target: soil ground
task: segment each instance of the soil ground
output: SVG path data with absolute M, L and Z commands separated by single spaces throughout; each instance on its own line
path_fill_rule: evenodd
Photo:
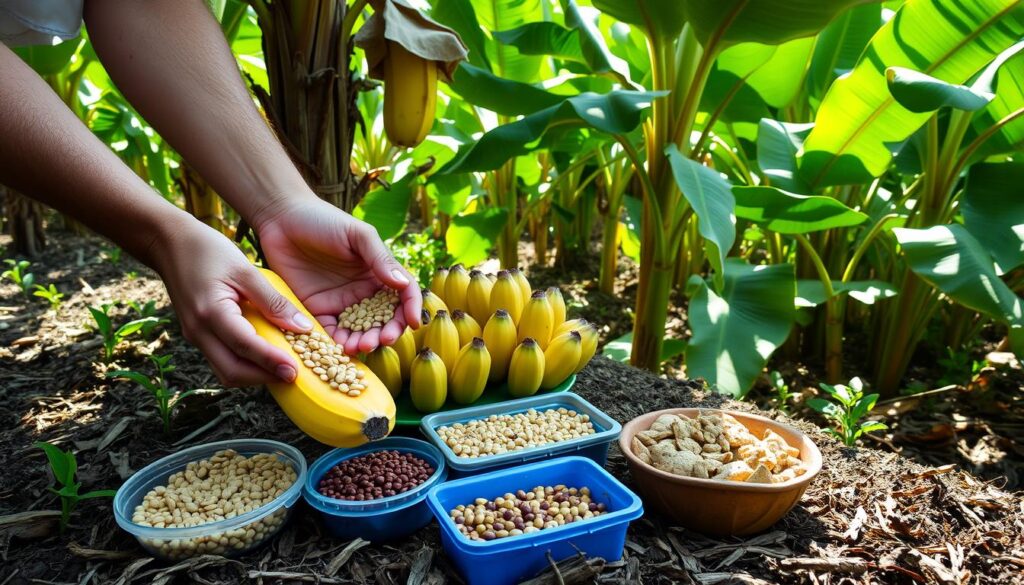
M 40 283 L 54 283 L 68 295 L 58 312 L 48 311 L 40 298 L 25 297 L 9 282 L 0 286 L 0 469 L 0 584 L 45 583 L 410 583 L 460 582 L 440 547 L 436 524 L 398 543 L 375 545 L 339 541 L 326 534 L 312 511 L 301 506 L 290 524 L 267 547 L 235 560 L 207 556 L 172 565 L 152 559 L 113 520 L 108 499 L 82 502 L 65 534 L 59 534 L 52 516 L 28 515 L 28 519 L 14 523 L 9 515 L 58 509 L 43 455 L 32 443 L 45 439 L 76 452 L 83 489 L 115 488 L 135 471 L 160 457 L 193 444 L 237 437 L 269 437 L 296 445 L 310 462 L 328 449 L 300 433 L 261 389 L 221 390 L 199 353 L 182 340 L 160 281 L 126 256 L 117 263 L 99 260 L 102 245 L 97 239 L 61 237 L 31 269 Z M 803 430 L 821 447 L 826 464 L 797 507 L 768 532 L 749 538 L 710 539 L 675 526 L 653 512 L 631 525 L 623 560 L 606 564 L 594 581 L 604 583 L 1014 583 L 1024 574 L 1024 503 L 1013 471 L 1020 462 L 1020 391 L 1013 373 L 987 377 L 985 387 L 952 394 L 957 398 L 898 412 L 890 424 L 897 430 L 881 438 L 877 448 L 846 449 L 806 420 L 792 420 L 772 409 L 766 414 Z M 115 367 L 147 368 L 146 353 L 173 354 L 178 369 L 170 379 L 181 389 L 203 388 L 177 409 L 170 434 L 164 435 L 150 395 L 128 383 L 106 381 L 99 342 L 86 326 L 90 304 L 153 300 L 168 322 L 152 340 L 137 339 L 119 348 Z M 698 382 L 660 377 L 599 357 L 581 372 L 574 390 L 622 423 L 644 412 L 668 407 L 703 406 L 759 411 L 755 403 L 731 401 L 704 391 Z M 597 293 L 592 271 L 568 291 L 578 312 L 608 326 L 603 334 L 612 340 L 628 328 L 629 271 L 625 271 L 618 298 Z M 628 485 L 633 484 L 623 457 L 614 446 L 606 468 Z M 929 431 L 918 447 L 898 435 L 904 425 Z M 132 311 L 122 305 L 111 311 L 117 324 L 129 318 Z M 536 270 L 537 281 L 556 278 L 550 271 Z M 672 327 L 681 327 L 682 317 L 675 314 Z

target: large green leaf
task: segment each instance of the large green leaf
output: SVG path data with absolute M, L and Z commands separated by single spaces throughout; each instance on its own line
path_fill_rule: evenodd
M 1010 195 L 1020 192 L 1024 183 L 1024 162 L 1006 162 L 1002 163 L 976 163 L 970 168 L 963 196 L 960 201 L 965 227 L 995 259 L 997 274 L 1004 274 L 1024 263 L 1024 197 Z
M 616 74 L 620 81 L 630 87 L 629 65 L 611 53 L 598 27 L 600 12 L 591 7 L 579 7 L 574 0 L 561 0 L 562 7 L 566 26 L 579 32 L 579 41 L 583 58 L 592 72 L 599 73 L 611 72 Z
M 620 21 L 639 27 L 649 34 L 653 34 L 665 39 L 673 39 L 680 33 L 686 21 L 686 17 L 684 13 L 684 3 L 679 0 L 593 0 L 594 6 L 606 14 Z
M 519 156 L 541 146 L 542 139 L 555 138 L 547 136 L 552 129 L 557 133 L 586 127 L 613 134 L 628 133 L 639 125 L 652 100 L 661 97 L 664 93 L 624 91 L 619 90 L 604 94 L 585 93 L 565 99 L 559 104 L 536 112 L 519 120 L 498 127 L 486 133 L 476 142 L 463 147 L 452 161 L 437 172 L 441 174 L 449 173 L 494 170 L 514 156 Z
M 835 228 L 857 225 L 865 221 L 868 217 L 861 212 L 851 209 L 835 198 L 824 196 L 798 195 L 774 187 L 764 186 L 733 186 L 732 191 L 735 198 L 735 213 L 737 217 L 753 221 L 772 231 L 787 234 L 801 234 Z
M 13 48 L 14 52 L 20 56 L 38 75 L 54 75 L 61 72 L 69 63 L 84 41 L 80 36 L 54 45 L 35 45 Z
M 392 183 L 389 189 L 378 188 L 368 192 L 354 209 L 352 215 L 372 225 L 377 231 L 382 240 L 391 239 L 401 234 L 405 226 L 407 213 L 414 192 L 416 173 L 411 170 L 401 179 Z
M 448 252 L 453 258 L 453 262 L 471 266 L 476 264 L 487 258 L 498 236 L 508 219 L 508 213 L 506 209 L 490 208 L 483 211 L 459 216 L 452 218 L 451 224 L 446 233 L 446 243 Z
M 792 103 L 805 83 L 806 72 L 814 44 L 814 37 L 794 39 L 779 45 L 769 60 L 750 75 L 747 82 L 772 107 L 781 109 Z
M 926 229 L 895 228 L 893 232 L 902 248 L 912 270 L 956 302 L 1007 324 L 1021 324 L 1023 313 L 1020 298 L 998 277 L 992 258 L 982 245 L 960 224 L 934 226 Z
M 528 23 L 545 20 L 540 0 L 484 0 L 473 3 L 479 23 L 487 31 L 492 33 L 514 29 Z M 518 81 L 531 82 L 539 80 L 539 75 L 543 60 L 540 56 L 523 54 L 514 47 L 498 43 L 488 43 L 487 47 L 488 55 L 493 71 L 500 76 Z
M 633 333 L 629 332 L 605 344 L 602 350 L 602 355 L 613 360 L 624 363 L 628 363 L 632 352 L 632 345 Z M 670 338 L 665 338 L 663 341 L 660 361 L 665 362 L 683 353 L 687 344 L 685 340 Z
M 450 85 L 451 89 L 472 104 L 508 116 L 525 115 L 556 105 L 564 100 L 566 96 L 559 96 L 527 83 L 500 78 L 487 71 L 463 62 L 456 70 L 453 81 Z
M 862 303 L 870 305 L 877 301 L 895 297 L 898 293 L 897 289 L 889 283 L 877 280 L 866 280 L 864 281 L 832 281 L 833 292 L 836 296 L 846 294 Z M 828 300 L 823 283 L 819 280 L 800 279 L 796 281 L 797 294 L 795 301 L 797 307 L 814 307 Z
M 724 261 L 735 240 L 735 231 L 736 217 L 734 213 L 735 201 L 728 182 L 718 172 L 682 155 L 674 144 L 666 148 L 665 153 L 668 158 L 676 184 L 693 209 L 698 221 L 698 229 L 705 242 L 709 261 L 713 269 L 716 288 L 720 290 L 724 284 Z
M 807 87 L 809 95 L 819 100 L 823 97 L 828 87 L 835 78 L 852 70 L 869 41 L 882 24 L 882 6 L 878 3 L 871 3 L 855 7 L 841 14 L 823 30 L 817 37 L 808 73 Z
M 554 22 L 530 22 L 513 29 L 505 31 L 495 31 L 494 36 L 499 42 L 516 47 L 520 53 L 531 55 L 548 55 L 561 59 L 585 63 L 578 31 L 566 28 Z
M 689 321 L 693 333 L 686 350 L 687 374 L 691 377 L 703 377 L 717 391 L 735 396 L 744 395 L 762 370 L 771 353 L 788 337 L 796 312 L 794 305 L 795 284 L 793 264 L 752 266 L 739 259 L 729 259 L 725 265 L 725 285 L 720 296 L 698 276 L 691 277 L 687 291 L 690 298 Z
M 948 83 L 917 71 L 900 67 L 891 67 L 886 70 L 886 80 L 891 94 L 901 106 L 915 113 L 931 112 L 946 106 L 961 110 L 974 111 L 982 109 L 994 98 L 993 94 L 980 92 L 965 85 Z
M 488 41 L 481 28 L 475 9 L 471 0 L 433 0 L 430 15 L 436 21 L 453 29 L 458 33 L 468 49 L 468 61 L 475 66 L 489 71 L 493 71 L 487 52 Z
M 981 133 L 992 127 L 999 121 L 1024 108 L 1024 54 L 1018 54 L 1007 62 L 1001 71 L 996 81 L 996 97 L 985 109 L 977 113 L 971 122 L 976 133 Z M 981 156 L 1014 152 L 1024 148 L 1024 116 L 1018 116 L 1000 129 L 984 143 L 979 152 Z
M 888 145 L 904 141 L 929 118 L 930 113 L 916 114 L 899 105 L 887 89 L 885 71 L 892 66 L 913 69 L 949 83 L 963 84 L 980 71 L 1002 51 L 1019 40 L 1024 31 L 1024 2 L 1020 0 L 976 0 L 952 3 L 947 0 L 909 0 L 876 34 L 851 74 L 836 81 L 831 87 L 817 113 L 815 128 L 806 140 L 799 168 L 813 189 L 828 185 L 863 182 L 881 174 L 887 169 L 892 157 Z
M 797 170 L 797 155 L 814 124 L 794 124 L 777 121 L 767 117 L 759 121 L 757 140 L 757 160 L 762 172 L 773 185 L 791 192 L 805 193 L 810 190 Z
M 687 19 L 704 47 L 713 37 L 723 46 L 750 41 L 768 44 L 779 44 L 789 40 L 813 35 L 822 29 L 838 14 L 850 7 L 873 0 L 790 0 L 783 2 L 775 0 L 672 0 L 684 7 Z

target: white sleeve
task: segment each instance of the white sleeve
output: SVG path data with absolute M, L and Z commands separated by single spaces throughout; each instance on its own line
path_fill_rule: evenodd
M 42 44 L 53 44 L 55 36 L 62 41 L 79 36 L 82 23 L 83 0 L 0 0 L 0 42 L 12 46 Z

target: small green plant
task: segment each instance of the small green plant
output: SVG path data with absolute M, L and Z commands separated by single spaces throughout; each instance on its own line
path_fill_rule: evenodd
M 808 399 L 808 405 L 831 421 L 834 426 L 826 431 L 842 440 L 846 446 L 854 446 L 859 437 L 865 433 L 888 428 L 883 422 L 862 420 L 874 406 L 879 396 L 878 394 L 863 395 L 863 382 L 856 377 L 850 380 L 849 386 L 840 384 L 830 385 L 822 382 L 819 386 L 833 398 L 835 402 L 820 398 Z
M 35 282 L 35 275 L 27 271 L 31 263 L 26 260 L 5 259 L 5 263 L 11 267 L 0 274 L 0 278 L 10 280 L 19 287 L 24 295 L 28 296 Z
M 39 285 L 35 285 L 35 291 L 32 295 L 45 299 L 49 304 L 51 309 L 55 310 L 59 309 L 64 297 L 63 293 L 59 292 L 55 285 L 51 283 L 46 287 Z
M 128 337 L 141 331 L 146 325 L 160 321 L 153 317 L 138 319 L 125 323 L 115 330 L 109 315 L 109 311 L 113 304 L 106 303 L 98 307 L 89 307 L 90 312 L 96 324 L 95 329 L 102 335 L 104 351 L 104 361 L 109 362 L 113 357 L 116 346 Z
M 179 393 L 172 390 L 168 384 L 167 375 L 175 370 L 175 366 L 170 364 L 171 354 L 162 356 L 149 356 L 150 361 L 155 365 L 156 373 L 153 377 L 140 372 L 129 370 L 121 370 L 111 371 L 106 374 L 108 378 L 121 378 L 134 381 L 151 393 L 156 400 L 158 411 L 162 421 L 164 432 L 170 432 L 170 417 L 174 409 L 183 399 L 192 394 L 194 390 Z
M 438 267 L 448 264 L 450 259 L 445 249 L 443 239 L 435 238 L 428 232 L 408 233 L 389 241 L 390 247 L 396 259 L 410 270 L 420 283 L 429 283 L 432 276 Z
M 149 322 L 144 325 L 141 330 L 142 337 L 149 339 L 156 328 L 160 325 L 170 322 L 166 319 L 162 319 L 157 316 L 156 302 L 151 300 L 143 304 L 136 301 L 128 301 L 126 304 L 137 314 L 140 319 L 155 319 L 156 321 Z
M 128 271 L 125 275 L 128 280 L 134 280 L 138 277 L 138 272 L 134 270 L 130 271 Z
M 112 497 L 116 494 L 115 490 L 97 490 L 80 494 L 81 482 L 76 480 L 77 466 L 76 458 L 70 450 L 64 451 L 52 444 L 44 442 L 38 442 L 34 445 L 44 451 L 47 457 L 51 471 L 59 488 L 49 487 L 50 491 L 61 498 L 61 518 L 60 525 L 62 534 L 67 526 L 72 513 L 80 501 L 102 497 Z
M 100 256 L 101 260 L 108 262 L 113 265 L 118 265 L 121 259 L 122 251 L 118 246 L 112 246 L 110 247 L 105 247 L 101 249 Z
M 771 384 L 776 394 L 777 403 L 776 406 L 778 410 L 784 413 L 788 413 L 788 404 L 791 398 L 790 388 L 783 378 L 780 372 L 773 370 L 769 375 Z
M 985 361 L 972 359 L 968 352 L 963 350 L 959 351 L 946 347 L 947 357 L 938 359 L 938 364 L 942 369 L 942 375 L 936 384 L 941 387 L 956 384 L 964 385 L 975 377 L 985 366 Z

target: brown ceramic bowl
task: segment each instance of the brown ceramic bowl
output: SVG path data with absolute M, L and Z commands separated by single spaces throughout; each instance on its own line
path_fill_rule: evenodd
M 717 536 L 746 535 L 764 531 L 784 516 L 795 506 L 822 466 L 821 453 L 814 443 L 800 431 L 760 416 L 734 411 L 719 411 L 733 416 L 757 436 L 761 436 L 768 427 L 780 435 L 792 446 L 800 450 L 800 458 L 809 469 L 806 473 L 789 481 L 776 484 L 753 484 L 740 482 L 682 477 L 659 470 L 639 460 L 633 453 L 631 447 L 634 435 L 649 428 L 658 417 L 667 413 L 696 417 L 701 409 L 693 408 L 679 408 L 651 412 L 635 418 L 624 425 L 619 438 L 619 445 L 629 464 L 633 479 L 644 498 L 644 503 L 685 527 L 704 534 Z

